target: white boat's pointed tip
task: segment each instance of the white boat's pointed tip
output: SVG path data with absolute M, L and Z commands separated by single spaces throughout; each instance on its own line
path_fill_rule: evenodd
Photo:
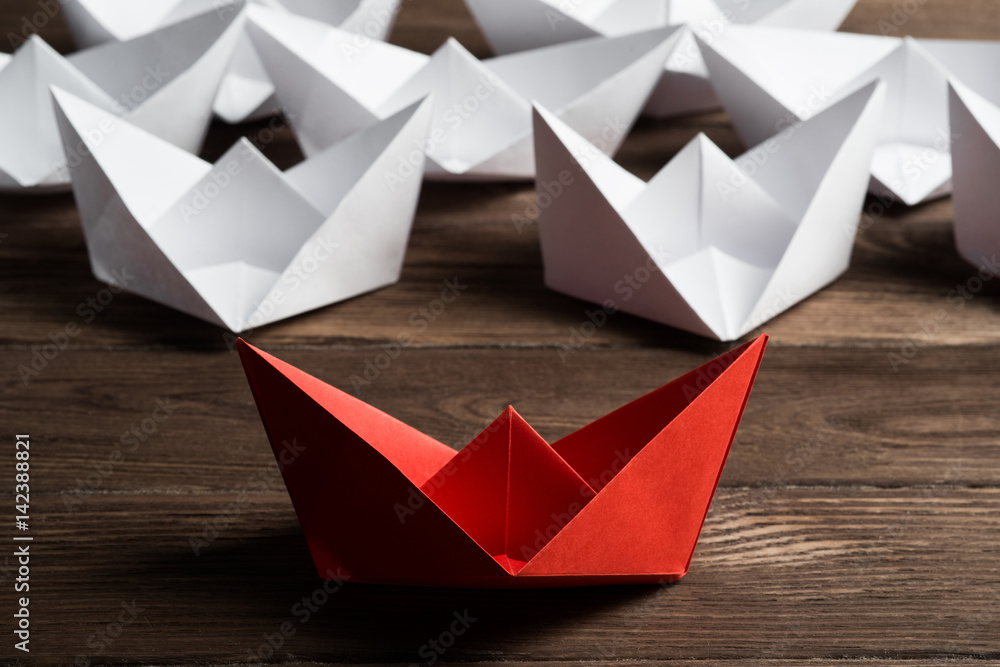
M 559 121 L 558 117 L 539 102 L 533 99 L 531 103 L 533 111 L 533 115 L 544 122 L 547 126 L 552 127 Z
M 453 36 L 449 36 L 446 40 L 437 50 L 434 55 L 441 54 L 454 54 L 473 59 L 477 62 L 479 61 L 464 45 Z

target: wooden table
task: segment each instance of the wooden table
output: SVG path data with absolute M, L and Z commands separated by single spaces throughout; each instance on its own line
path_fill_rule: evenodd
M 440 658 L 447 662 L 670 662 L 674 664 L 867 664 L 874 659 L 908 666 L 1000 660 L 1000 283 L 989 282 L 959 309 L 948 294 L 976 273 L 954 252 L 949 199 L 907 210 L 901 205 L 864 224 L 850 271 L 833 286 L 766 325 L 772 340 L 688 576 L 678 585 L 521 592 L 444 591 L 347 585 L 304 618 L 299 601 L 320 587 L 237 358 L 219 330 L 137 297 L 121 293 L 92 316 L 84 304 L 104 289 L 92 278 L 71 196 L 0 198 L 0 338 L 5 461 L 13 462 L 13 433 L 32 437 L 31 658 L 12 649 L 13 548 L 0 555 L 1 655 L 38 663 L 233 664 L 261 655 L 285 663 L 423 662 L 456 611 L 477 619 Z M 517 229 L 510 220 L 533 202 L 530 185 L 429 185 L 424 189 L 401 282 L 393 287 L 250 333 L 249 341 L 341 388 L 403 330 L 416 341 L 357 396 L 447 443 L 460 448 L 511 402 L 546 438 L 556 438 L 730 348 L 619 313 L 563 360 L 559 353 L 591 306 L 544 290 L 536 228 Z M 641 121 L 619 155 L 623 165 L 648 178 L 700 130 L 733 155 L 741 150 L 723 112 L 677 121 Z M 459 0 L 407 0 L 393 41 L 428 53 L 451 34 L 482 56 L 486 45 Z M 905 31 L 918 36 L 1000 38 L 1000 0 L 914 0 Z M 38 376 L 23 383 L 16 369 L 71 321 L 81 330 Z M 469 288 L 421 333 L 408 320 L 453 278 Z M 862 0 L 844 28 L 874 34 L 902 0 Z M 0 37 L 21 26 L 21 16 L 40 11 L 37 0 L 6 0 L 0 10 Z M 213 128 L 205 155 L 214 160 L 245 130 L 220 125 Z M 282 167 L 301 159 L 288 133 L 264 149 Z M 72 47 L 60 16 L 42 25 L 41 34 L 63 51 Z M 6 482 L 0 497 L 14 505 L 12 482 Z

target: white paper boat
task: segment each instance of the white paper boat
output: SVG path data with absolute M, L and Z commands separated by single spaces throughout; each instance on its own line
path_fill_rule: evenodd
M 535 125 L 539 226 L 546 284 L 553 290 L 719 340 L 735 340 L 835 280 L 848 266 L 868 180 L 868 167 L 874 150 L 886 94 L 884 83 L 872 83 L 803 123 L 792 127 L 732 161 L 702 134 L 696 137 L 647 184 L 595 150 L 552 114 L 536 106 Z
M 136 37 L 202 12 L 211 11 L 222 17 L 233 18 L 243 8 L 233 0 L 63 0 L 62 8 L 77 44 L 83 47 L 111 41 L 120 41 Z M 246 34 L 239 38 L 234 56 L 215 100 L 215 113 L 226 122 L 235 123 L 263 118 L 279 110 L 273 86 Z M 312 18 L 355 34 L 356 43 L 362 44 L 371 39 L 384 40 L 392 29 L 400 0 L 249 0 L 248 6 L 257 5 Z
M 433 101 L 427 99 L 337 144 L 283 173 L 244 138 L 212 165 L 69 93 L 53 88 L 60 128 L 68 145 L 85 144 L 88 154 L 72 166 L 73 182 L 94 274 L 102 281 L 114 283 L 117 275 L 130 276 L 125 289 L 236 332 L 254 328 L 397 282 L 421 185 L 422 155 L 410 178 L 388 185 L 383 175 L 426 136 Z
M 595 38 L 480 62 L 452 38 L 430 56 L 374 41 L 364 49 L 353 48 L 353 35 L 301 17 L 254 10 L 246 26 L 266 67 L 275 77 L 278 97 L 292 124 L 305 155 L 311 155 L 352 132 L 368 126 L 433 92 L 436 101 L 427 145 L 427 178 L 508 180 L 534 177 L 531 134 L 531 100 L 538 100 L 610 154 L 616 152 L 657 81 L 664 61 L 678 39 L 675 28 L 663 28 L 613 39 Z
M 212 13 L 199 15 L 130 41 L 105 44 L 64 57 L 34 35 L 23 44 L 0 72 L 0 98 L 6 102 L 0 107 L 0 192 L 33 193 L 69 190 L 70 179 L 48 88 L 56 85 L 186 150 L 199 151 L 212 116 L 212 102 L 240 32 L 230 19 L 219 19 Z
M 502 55 L 597 36 L 615 37 L 659 26 L 685 24 L 680 42 L 666 63 L 662 79 L 648 102 L 646 112 L 659 118 L 716 109 L 720 104 L 712 89 L 694 34 L 711 41 L 731 24 L 744 24 L 834 31 L 843 21 L 858 0 L 680 0 L 478 0 L 464 0 L 494 51 Z
M 951 139 L 948 127 L 948 76 L 979 84 L 996 73 L 996 65 L 978 57 L 992 46 L 986 43 L 931 40 L 747 27 L 733 27 L 702 50 L 716 89 L 740 135 L 748 145 L 757 143 L 791 120 L 805 118 L 877 78 L 887 82 L 888 100 L 873 164 L 871 191 L 912 205 L 948 194 L 951 190 Z
M 1000 252 L 1000 79 L 993 78 L 989 83 L 990 100 L 961 83 L 953 80 L 949 93 L 951 131 L 956 138 L 953 144 L 953 201 L 956 245 L 961 255 L 973 265 L 986 268 L 992 273 L 996 273 L 997 256 Z M 993 58 L 978 60 L 983 65 L 989 63 L 993 74 L 997 72 L 997 59 L 995 53 Z

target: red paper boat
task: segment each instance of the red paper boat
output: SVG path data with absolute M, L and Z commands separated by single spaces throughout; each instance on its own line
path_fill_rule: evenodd
M 549 445 L 511 407 L 459 453 L 357 399 L 241 341 L 238 349 L 260 413 L 320 576 L 376 583 L 479 588 L 514 588 L 669 582 L 685 575 L 757 371 L 768 337 L 762 336 Z

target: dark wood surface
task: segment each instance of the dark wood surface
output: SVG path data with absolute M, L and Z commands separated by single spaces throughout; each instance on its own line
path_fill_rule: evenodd
M 295 630 L 265 660 L 290 664 L 424 662 L 423 645 L 446 629 L 455 611 L 478 619 L 441 657 L 442 662 L 734 664 L 749 667 L 800 664 L 972 665 L 1000 660 L 1000 283 L 988 284 L 959 310 L 947 295 L 976 272 L 953 251 L 950 200 L 888 211 L 860 234 L 851 270 L 833 286 L 765 326 L 773 338 L 688 576 L 675 586 L 515 592 L 447 591 L 349 585 L 337 590 L 305 623 L 297 602 L 320 587 L 238 362 L 221 331 L 132 295 L 119 295 L 88 324 L 76 307 L 103 288 L 92 278 L 72 196 L 0 199 L 0 415 L 9 452 L 14 432 L 33 435 L 32 654 L 26 659 L 11 648 L 12 555 L 0 556 L 0 659 L 60 665 L 85 657 L 93 664 L 236 664 L 248 662 L 284 627 Z M 560 355 L 590 306 L 543 289 L 537 230 L 510 222 L 533 201 L 529 185 L 428 185 L 424 189 L 401 282 L 396 286 L 250 333 L 248 340 L 458 448 L 511 403 L 547 438 L 556 438 L 730 348 L 624 315 L 616 315 L 579 349 Z M 899 4 L 917 6 L 902 31 L 928 37 L 1000 39 L 1000 0 L 861 0 L 844 29 L 875 34 Z M 620 153 L 621 163 L 648 178 L 700 130 L 733 155 L 741 149 L 722 112 L 683 119 L 640 122 Z M 452 34 L 479 55 L 487 55 L 484 41 L 459 0 L 406 0 L 392 41 L 428 53 Z M 17 368 L 31 361 L 34 349 L 72 320 L 82 331 L 38 376 L 22 383 Z M 415 342 L 369 385 L 354 390 L 349 379 L 403 330 L 415 333 Z M 443 281 L 456 278 L 469 288 L 424 332 L 412 332 L 408 316 L 437 296 Z M 0 2 L 0 38 L 39 8 L 33 0 Z M 213 127 L 204 155 L 214 159 L 238 137 L 261 127 Z M 160 400 L 172 413 L 143 442 L 123 444 L 122 435 L 152 416 Z M 291 136 L 285 132 L 264 151 L 282 167 L 300 159 Z M 55 16 L 39 32 L 62 51 L 73 47 L 61 19 Z M 3 484 L 0 498 L 13 505 L 12 484 Z

